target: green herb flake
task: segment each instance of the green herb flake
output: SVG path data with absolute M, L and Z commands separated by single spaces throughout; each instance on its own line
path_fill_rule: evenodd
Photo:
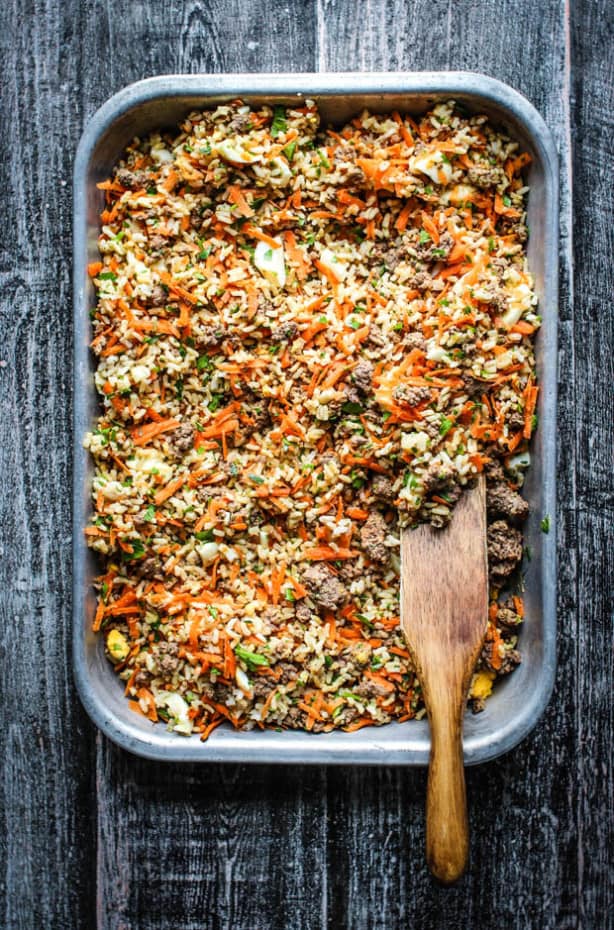
M 550 530 L 551 523 L 551 519 L 549 515 L 547 515 L 540 521 L 540 528 L 543 533 L 548 534 Z
M 353 401 L 348 401 L 343 404 L 341 409 L 344 414 L 353 415 L 360 415 L 363 411 L 363 407 L 360 403 Z
M 265 480 L 262 476 L 255 474 L 251 474 L 247 477 L 254 483 L 258 485 L 260 485 L 264 484 L 264 480 Z
M 207 406 L 210 412 L 215 412 L 220 406 L 223 400 L 223 394 L 214 394 L 211 400 Z
M 419 244 L 424 244 L 430 241 L 431 241 L 431 237 L 429 233 L 425 230 L 424 229 L 420 231 L 419 238 Z
M 155 508 L 153 505 L 149 505 L 145 511 L 143 515 L 143 519 L 148 522 L 152 522 L 155 518 Z
M 210 542 L 214 541 L 214 533 L 213 529 L 209 529 L 202 531 L 196 532 L 194 535 L 196 539 L 200 542 Z
M 276 106 L 274 109 L 273 119 L 271 124 L 270 133 L 273 138 L 276 138 L 280 135 L 286 133 L 287 129 L 286 109 L 282 106 Z
M 439 432 L 442 437 L 446 435 L 450 431 L 454 424 L 454 420 L 444 417 L 441 422 L 439 429 Z
M 130 539 L 125 541 L 131 546 L 131 552 L 123 551 L 122 554 L 124 559 L 130 561 L 142 558 L 145 553 L 144 543 L 139 539 Z
M 258 653 L 251 652 L 241 645 L 239 644 L 234 649 L 235 655 L 245 663 L 251 671 L 252 670 L 260 666 L 269 666 L 270 662 L 268 658 Z

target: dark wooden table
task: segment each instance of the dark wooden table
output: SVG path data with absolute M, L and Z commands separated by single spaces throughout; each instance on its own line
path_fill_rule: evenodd
M 605 0 L 477 0 L 2 0 L 0 7 L 2 249 L 0 267 L 0 429 L 3 553 L 0 563 L 2 740 L 0 867 L 2 892 L 0 925 L 7 930 L 321 930 L 487 929 L 602 930 L 613 927 L 612 846 L 612 599 L 613 558 L 612 427 L 613 321 L 612 226 L 613 3 Z M 505 80 L 528 96 L 543 114 L 558 141 L 562 190 L 559 457 L 559 664 L 555 695 L 534 733 L 505 758 L 467 773 L 473 838 L 471 872 L 451 891 L 434 886 L 423 863 L 424 770 L 155 765 L 130 756 L 110 745 L 88 722 L 75 694 L 70 668 L 71 242 L 71 167 L 83 123 L 110 94 L 136 79 L 164 72 L 476 69 Z

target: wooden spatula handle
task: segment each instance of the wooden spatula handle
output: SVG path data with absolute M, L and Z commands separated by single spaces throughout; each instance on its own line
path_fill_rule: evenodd
M 431 750 L 429 768 L 426 813 L 426 852 L 428 865 L 434 876 L 445 885 L 457 880 L 464 872 L 467 864 L 469 844 L 468 825 L 462 745 L 462 706 L 457 706 L 456 696 L 448 694 L 430 702 Z

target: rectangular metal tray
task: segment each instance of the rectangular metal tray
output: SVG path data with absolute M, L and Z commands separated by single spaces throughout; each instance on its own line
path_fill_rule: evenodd
M 74 173 L 74 493 L 73 582 L 73 663 L 80 698 L 91 718 L 110 739 L 131 752 L 154 759 L 173 761 L 205 761 L 424 765 L 429 760 L 429 734 L 426 720 L 362 729 L 354 733 L 334 732 L 316 735 L 293 731 L 235 731 L 224 726 L 217 729 L 206 743 L 166 731 L 163 724 L 154 725 L 130 711 L 122 687 L 104 655 L 103 639 L 91 631 L 96 602 L 90 581 L 96 572 L 95 560 L 85 543 L 83 530 L 89 516 L 92 464 L 81 442 L 97 414 L 88 312 L 96 298 L 86 271 L 87 263 L 98 259 L 97 240 L 103 196 L 95 184 L 106 178 L 132 137 L 175 125 L 190 111 L 240 97 L 251 104 L 288 104 L 303 96 L 316 99 L 324 122 L 342 123 L 365 107 L 377 112 L 396 110 L 416 115 L 440 100 L 456 99 L 471 111 L 485 113 L 534 156 L 529 175 L 529 260 L 540 301 L 543 324 L 537 340 L 537 367 L 541 390 L 539 400 L 539 428 L 532 444 L 532 465 L 525 489 L 532 508 L 524 539 L 533 556 L 526 566 L 526 620 L 521 639 L 522 663 L 512 676 L 499 683 L 483 714 L 465 716 L 464 757 L 468 765 L 492 759 L 514 746 L 535 726 L 549 699 L 555 674 L 556 592 L 555 460 L 556 435 L 558 239 L 558 165 L 552 137 L 539 114 L 525 98 L 503 83 L 482 75 L 463 72 L 395 73 L 168 75 L 137 82 L 116 94 L 97 111 L 84 131 L 76 157 Z M 550 534 L 539 532 L 543 515 L 551 515 Z

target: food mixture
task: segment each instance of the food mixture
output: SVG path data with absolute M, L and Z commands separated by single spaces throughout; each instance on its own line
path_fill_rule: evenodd
M 102 414 L 85 441 L 95 460 L 94 511 L 86 538 L 102 559 L 95 621 L 133 709 L 181 734 L 199 733 L 204 739 L 225 719 L 237 727 L 301 728 L 314 732 L 407 720 L 424 713 L 420 690 L 399 624 L 399 539 L 401 527 L 425 521 L 445 526 L 464 488 L 482 471 L 487 475 L 490 602 L 488 633 L 469 696 L 474 711 L 481 710 L 495 680 L 518 665 L 517 635 L 523 616 L 520 571 L 527 504 L 518 492 L 529 460 L 527 446 L 536 422 L 533 336 L 540 323 L 525 254 L 527 235 L 523 170 L 531 159 L 483 116 L 468 115 L 448 101 L 420 117 L 363 113 L 341 129 L 321 128 L 314 103 L 254 110 L 237 101 L 211 111 L 192 113 L 173 134 L 136 139 L 110 179 L 99 185 L 106 197 L 99 242 L 101 260 L 88 267 L 99 297 L 91 318 Z

